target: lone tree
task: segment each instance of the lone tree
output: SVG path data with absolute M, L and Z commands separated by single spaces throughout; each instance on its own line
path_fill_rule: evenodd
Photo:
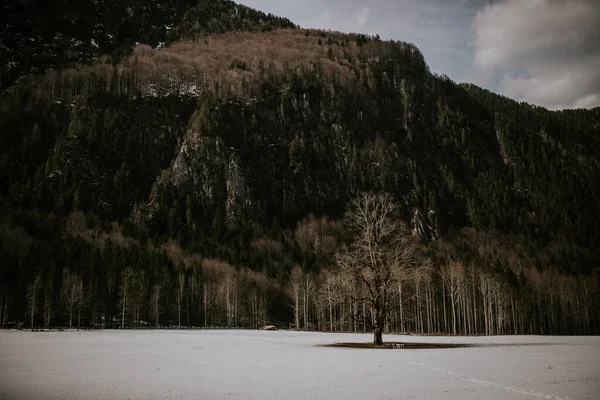
M 345 217 L 346 223 L 354 235 L 353 243 L 336 256 L 336 263 L 341 272 L 352 279 L 357 286 L 366 288 L 362 293 L 351 299 L 355 302 L 366 302 L 370 313 L 370 324 L 374 333 L 374 345 L 383 345 L 382 335 L 385 328 L 391 299 L 395 294 L 399 277 L 403 275 L 397 272 L 417 263 L 414 241 L 407 229 L 397 216 L 397 209 L 390 195 L 384 194 L 373 194 L 363 193 L 353 200 Z

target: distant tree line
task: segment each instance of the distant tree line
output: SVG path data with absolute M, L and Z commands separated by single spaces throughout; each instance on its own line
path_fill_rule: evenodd
M 173 241 L 156 248 L 149 242 L 145 245 L 124 236 L 115 225 L 111 233 L 103 233 L 87 228 L 83 213 L 75 212 L 67 219 L 65 236 L 54 239 L 30 238 L 22 228 L 3 224 L 1 234 L 3 264 L 0 320 L 3 328 L 142 328 L 147 327 L 258 328 L 268 323 L 276 323 L 279 327 L 336 332 L 371 332 L 378 324 L 370 303 L 368 285 L 375 277 L 364 270 L 366 264 L 355 264 L 362 279 L 343 266 L 360 259 L 348 258 L 347 247 L 354 237 L 344 237 L 352 226 L 313 217 L 303 220 L 284 242 L 268 238 L 254 240 L 251 251 L 255 258 L 277 260 L 296 250 L 297 258 L 282 262 L 294 265 L 286 276 L 276 277 L 267 268 L 261 272 L 188 253 Z M 596 334 L 600 327 L 597 314 L 599 281 L 598 274 L 571 276 L 524 266 L 518 274 L 508 268 L 472 264 L 425 249 L 416 236 L 402 230 L 394 233 L 404 240 L 403 251 L 420 252 L 421 258 L 386 259 L 390 274 L 386 282 L 386 315 L 380 332 L 446 333 L 467 335 L 524 334 Z

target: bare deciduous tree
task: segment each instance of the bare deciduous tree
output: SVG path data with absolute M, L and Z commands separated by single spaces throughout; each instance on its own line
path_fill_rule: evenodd
M 155 325 L 157 328 L 159 325 L 159 319 L 161 310 L 160 305 L 161 300 L 162 296 L 162 286 L 159 282 L 152 287 L 150 298 L 151 302 L 150 307 L 150 313 L 152 318 L 154 319 Z
M 309 331 L 309 326 L 310 296 L 313 290 L 314 283 L 313 279 L 312 274 L 307 272 L 304 277 L 303 294 L 303 303 L 304 329 Z
M 298 330 L 300 329 L 300 294 L 303 287 L 303 274 L 301 268 L 297 266 L 292 269 L 290 279 L 288 285 L 288 292 L 293 300 L 293 305 L 295 321 L 295 329 Z
M 396 207 L 390 195 L 382 194 L 368 194 L 364 193 L 351 202 L 351 206 L 346 215 L 346 223 L 355 235 L 354 242 L 336 257 L 337 264 L 342 273 L 353 278 L 357 284 L 364 284 L 366 291 L 364 298 L 352 298 L 353 302 L 366 301 L 371 315 L 371 326 L 374 333 L 374 345 L 383 345 L 382 335 L 387 321 L 392 293 L 397 287 L 397 279 L 399 275 L 393 272 L 399 268 L 405 268 L 409 265 L 414 263 L 415 255 L 415 249 L 412 238 L 396 215 Z
M 450 262 L 441 266 L 440 272 L 443 282 L 450 296 L 450 300 L 452 309 L 452 321 L 453 333 L 455 336 L 457 332 L 456 323 L 456 306 L 462 293 L 464 287 L 463 270 L 463 265 L 459 262 Z
M 335 296 L 334 292 L 335 288 L 333 287 L 335 283 L 335 275 L 329 271 L 321 271 L 322 279 L 324 283 L 321 288 L 322 295 L 323 301 L 328 308 L 329 322 L 329 329 L 332 333 L 334 329 L 333 314 L 333 303 Z
M 411 271 L 405 268 L 395 268 L 393 272 L 395 276 L 396 284 L 398 291 L 398 306 L 399 313 L 398 318 L 400 322 L 400 329 L 402 333 L 406 332 L 404 310 L 405 296 L 403 292 L 404 285 L 407 280 L 411 277 Z
M 182 265 L 182 269 L 178 272 L 177 288 L 176 295 L 178 315 L 178 328 L 181 328 L 181 319 L 182 307 L 185 294 L 186 282 L 186 276 Z
M 2 292 L 2 296 L 0 296 L 0 307 L 1 315 L 2 313 L 0 320 L 0 329 L 3 329 L 7 315 L 8 307 L 8 300 L 9 298 L 8 291 L 4 290 Z
M 41 273 L 38 273 L 32 284 L 28 287 L 27 291 L 28 309 L 30 316 L 30 324 L 32 332 L 34 328 L 34 319 L 37 308 L 37 304 L 36 302 L 38 293 L 40 289 L 41 285 Z
M 129 299 L 128 300 L 130 289 L 131 283 L 134 274 L 132 269 L 129 267 L 122 272 L 121 281 L 119 291 L 119 298 L 120 298 L 119 302 L 122 310 L 121 315 L 122 313 L 122 321 L 121 328 L 124 328 L 125 322 L 125 314 L 127 307 Z
M 147 288 L 148 284 L 146 271 L 142 271 L 136 272 L 133 277 L 131 287 L 130 303 L 133 309 L 133 318 L 134 324 L 137 328 L 139 326 L 140 316 L 142 309 L 143 304 L 147 294 Z
M 51 315 L 52 317 L 53 309 L 52 303 L 53 297 L 53 283 L 51 279 L 48 279 L 44 286 L 44 302 L 42 312 L 44 319 L 44 327 L 49 330 Z
M 73 313 L 76 307 L 80 308 L 84 297 L 83 283 L 80 277 L 73 273 L 67 269 L 63 269 L 63 275 L 61 291 L 61 301 L 69 316 L 69 329 L 72 328 Z

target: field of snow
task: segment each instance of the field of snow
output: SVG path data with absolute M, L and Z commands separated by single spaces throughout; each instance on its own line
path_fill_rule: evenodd
M 389 350 L 316 347 L 317 345 L 341 342 L 369 342 L 372 335 L 246 331 L 123 331 L 34 333 L 2 331 L 0 335 L 0 398 L 7 399 L 295 399 L 600 399 L 600 337 L 541 337 L 537 336 L 495 337 L 424 337 L 383 335 L 386 341 L 493 344 L 498 346 L 420 350 Z

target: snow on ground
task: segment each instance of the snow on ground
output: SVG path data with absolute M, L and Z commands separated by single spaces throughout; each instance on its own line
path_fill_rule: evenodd
M 384 340 L 447 343 L 495 344 L 504 346 L 416 350 L 389 350 L 316 347 L 316 345 L 340 342 L 369 342 L 372 335 L 250 331 L 122 331 L 33 333 L 1 331 L 0 336 L 0 398 L 7 399 L 362 399 L 600 399 L 600 337 L 552 337 L 530 336 L 464 338 L 456 337 L 384 336 Z

